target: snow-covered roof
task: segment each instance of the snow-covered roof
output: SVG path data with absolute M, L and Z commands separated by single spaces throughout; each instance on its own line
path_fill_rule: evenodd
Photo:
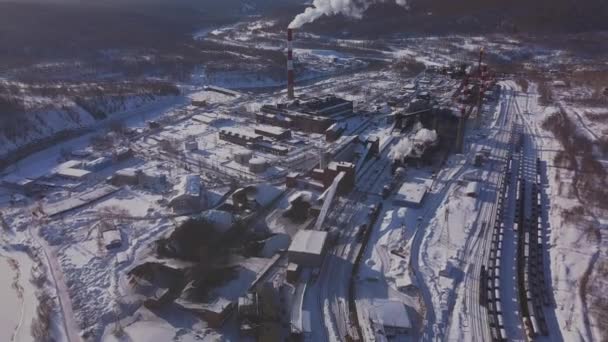
M 126 169 L 117 170 L 115 173 L 116 175 L 128 177 L 133 177 L 137 175 L 138 170 L 134 168 L 124 168 Z
M 63 177 L 76 178 L 82 178 L 92 173 L 86 170 L 85 170 L 70 168 L 64 168 L 66 169 L 61 169 L 57 170 L 56 174 Z
M 96 159 L 85 163 L 85 168 L 94 168 L 102 165 L 106 163 L 110 162 L 111 159 L 108 157 L 100 157 Z
M 337 122 L 333 124 L 326 130 L 329 131 L 338 131 L 346 127 L 346 124 L 343 122 Z
M 375 315 L 371 315 L 371 320 L 375 323 L 386 327 L 404 329 L 409 329 L 412 327 L 411 322 L 404 303 L 398 301 L 375 299 L 372 304 L 374 309 Z
M 104 242 L 107 245 L 112 245 L 121 243 L 122 239 L 121 236 L 120 231 L 116 230 L 110 230 L 102 232 L 102 235 Z
M 32 183 L 34 181 L 33 180 L 23 177 L 13 174 L 4 177 L 2 180 L 4 183 L 17 185 L 24 186 Z
M 244 137 L 255 140 L 255 139 L 259 139 L 261 136 L 251 131 L 243 129 L 232 127 L 228 128 L 224 128 L 219 131 L 222 132 L 222 133 L 235 136 L 239 136 Z
M 480 190 L 480 183 L 478 182 L 469 182 L 467 185 L 465 194 L 466 193 L 469 196 L 477 196 Z
M 294 193 L 288 198 L 288 202 L 292 202 L 298 198 L 301 198 L 303 201 L 311 203 L 317 200 L 319 195 L 310 191 L 300 191 Z
M 398 191 L 394 198 L 395 201 L 400 202 L 406 202 L 414 204 L 418 204 L 421 203 L 428 189 L 427 183 L 411 182 L 404 182 Z
M 203 114 L 199 114 L 192 116 L 192 118 L 194 121 L 198 121 L 203 123 L 208 124 L 212 123 L 216 118 L 215 117 L 211 117 Z
M 267 163 L 266 159 L 258 157 L 254 157 L 256 158 L 253 158 L 249 161 L 250 165 L 263 165 L 267 164 Z
M 196 174 L 190 174 L 182 177 L 180 181 L 176 187 L 177 193 L 174 197 L 175 198 L 179 196 L 183 196 L 184 195 L 194 197 L 199 197 L 201 190 L 201 185 L 200 176 Z
M 56 170 L 68 169 L 73 168 L 78 168 L 82 166 L 83 162 L 78 160 L 70 160 L 60 164 L 56 167 Z
M 296 233 L 288 250 L 290 252 L 294 252 L 321 255 L 327 238 L 328 233 L 324 231 L 306 230 L 301 230 Z
M 274 135 L 279 135 L 283 134 L 289 130 L 282 128 L 274 126 L 266 125 L 257 125 L 256 124 L 255 129 L 256 130 Z

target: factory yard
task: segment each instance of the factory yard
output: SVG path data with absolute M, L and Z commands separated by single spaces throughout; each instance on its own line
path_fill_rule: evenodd
M 236 75 L 225 75 L 202 85 L 185 86 L 179 101 L 162 103 L 143 114 L 125 112 L 121 125 L 103 126 L 30 155 L 4 169 L 0 179 L 0 222 L 3 231 L 0 261 L 4 302 L 12 311 L 0 310 L 3 341 L 39 341 L 28 333 L 48 332 L 58 341 L 417 341 L 503 341 L 600 341 L 605 303 L 598 288 L 607 283 L 599 272 L 606 269 L 606 206 L 591 189 L 605 184 L 607 121 L 600 105 L 586 107 L 570 100 L 574 91 L 585 92 L 584 86 L 574 89 L 493 68 L 479 48 L 493 49 L 492 57 L 514 53 L 512 38 L 394 38 L 384 41 L 389 49 L 345 49 L 345 40 L 336 43 L 336 51 L 306 48 L 316 37 L 293 32 L 292 88 L 277 87 L 265 79 L 235 81 Z M 246 47 L 256 43 L 251 33 L 239 25 L 208 34 L 214 40 Z M 568 128 L 589 146 L 583 157 L 592 167 L 568 153 Z M 574 282 L 597 283 L 579 295 L 568 288 Z M 391 63 L 404 58 L 422 70 L 400 70 Z M 576 173 L 591 170 L 600 181 L 589 185 Z M 277 33 L 266 33 L 276 51 L 286 47 Z M 545 87 L 554 95 L 549 102 Z

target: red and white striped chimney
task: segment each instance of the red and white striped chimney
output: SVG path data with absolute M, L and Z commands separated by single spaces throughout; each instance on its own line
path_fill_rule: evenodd
M 293 60 L 293 29 L 288 28 L 287 33 L 287 89 L 288 99 L 295 99 L 294 90 L 295 80 Z

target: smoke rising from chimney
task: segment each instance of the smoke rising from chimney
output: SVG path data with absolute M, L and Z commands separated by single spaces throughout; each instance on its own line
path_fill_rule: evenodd
M 299 28 L 305 24 L 313 22 L 324 15 L 329 16 L 340 14 L 354 18 L 361 19 L 365 11 L 372 5 L 378 3 L 395 2 L 396 4 L 407 8 L 407 0 L 313 0 L 313 7 L 306 8 L 304 12 L 297 15 L 291 23 L 290 22 L 289 28 Z

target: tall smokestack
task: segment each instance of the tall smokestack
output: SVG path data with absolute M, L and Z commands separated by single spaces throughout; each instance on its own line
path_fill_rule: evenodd
M 484 49 L 485 48 L 481 47 L 479 53 L 478 69 L 479 77 L 480 82 L 482 78 L 482 62 L 484 53 Z
M 293 29 L 288 28 L 287 33 L 287 87 L 288 85 L 287 91 L 289 100 L 295 98 L 294 92 L 295 78 L 294 74 L 293 57 Z

